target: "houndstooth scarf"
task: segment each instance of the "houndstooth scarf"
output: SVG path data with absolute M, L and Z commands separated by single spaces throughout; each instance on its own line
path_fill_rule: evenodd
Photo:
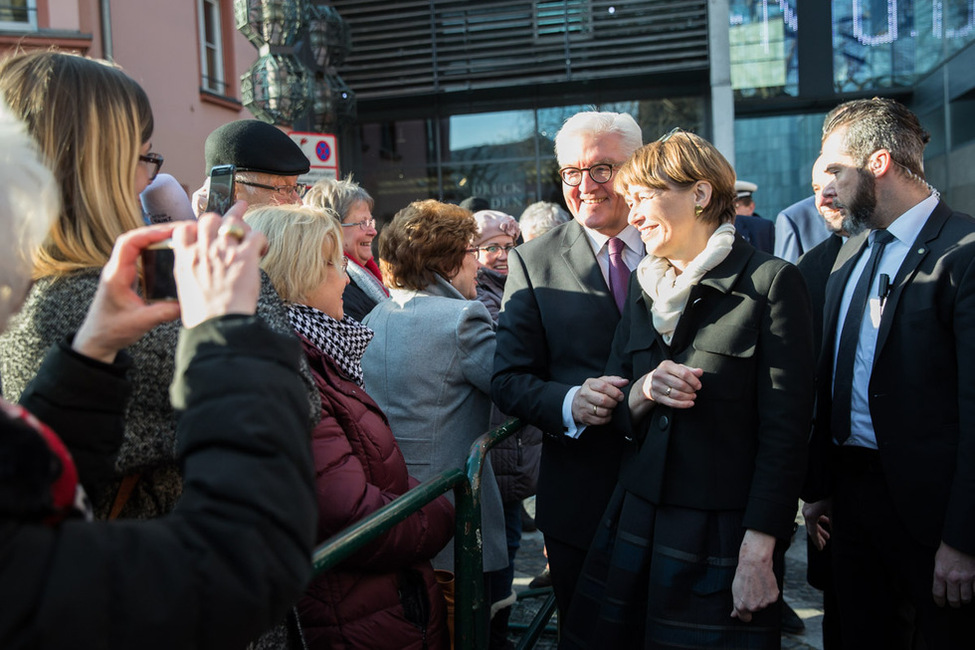
M 290 303 L 286 306 L 293 328 L 317 348 L 332 359 L 340 369 L 352 380 L 362 388 L 363 376 L 361 366 L 361 358 L 374 335 L 374 331 L 349 316 L 344 317 L 341 322 L 316 309 L 302 304 Z

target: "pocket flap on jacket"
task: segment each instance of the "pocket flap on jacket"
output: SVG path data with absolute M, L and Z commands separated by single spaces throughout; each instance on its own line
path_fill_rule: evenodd
M 735 357 L 750 357 L 754 355 L 757 344 L 758 329 L 728 324 L 711 324 L 701 328 L 694 337 L 693 346 L 696 350 L 710 352 Z

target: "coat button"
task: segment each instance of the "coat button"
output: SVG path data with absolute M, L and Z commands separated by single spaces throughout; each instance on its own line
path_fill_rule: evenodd
M 669 427 L 669 423 L 670 421 L 668 415 L 664 415 L 659 418 L 659 425 L 661 429 L 665 429 Z

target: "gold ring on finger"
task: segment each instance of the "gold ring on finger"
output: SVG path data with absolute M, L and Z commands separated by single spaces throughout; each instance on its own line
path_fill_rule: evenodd
M 667 385 L 666 391 L 665 389 L 664 395 L 668 397 L 670 396 L 672 391 L 672 387 L 668 386 Z
M 222 224 L 218 230 L 218 235 L 236 239 L 239 242 L 243 240 L 246 235 L 244 228 L 238 224 Z

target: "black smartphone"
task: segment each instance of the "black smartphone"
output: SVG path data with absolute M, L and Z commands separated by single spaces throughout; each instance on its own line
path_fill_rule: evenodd
M 218 165 L 211 168 L 207 205 L 206 212 L 214 212 L 221 215 L 225 214 L 233 204 L 235 200 L 235 188 L 234 181 L 235 165 Z
M 147 302 L 168 301 L 174 301 L 178 299 L 174 271 L 175 258 L 171 238 L 151 245 L 141 251 L 142 269 L 141 281 L 144 297 Z

